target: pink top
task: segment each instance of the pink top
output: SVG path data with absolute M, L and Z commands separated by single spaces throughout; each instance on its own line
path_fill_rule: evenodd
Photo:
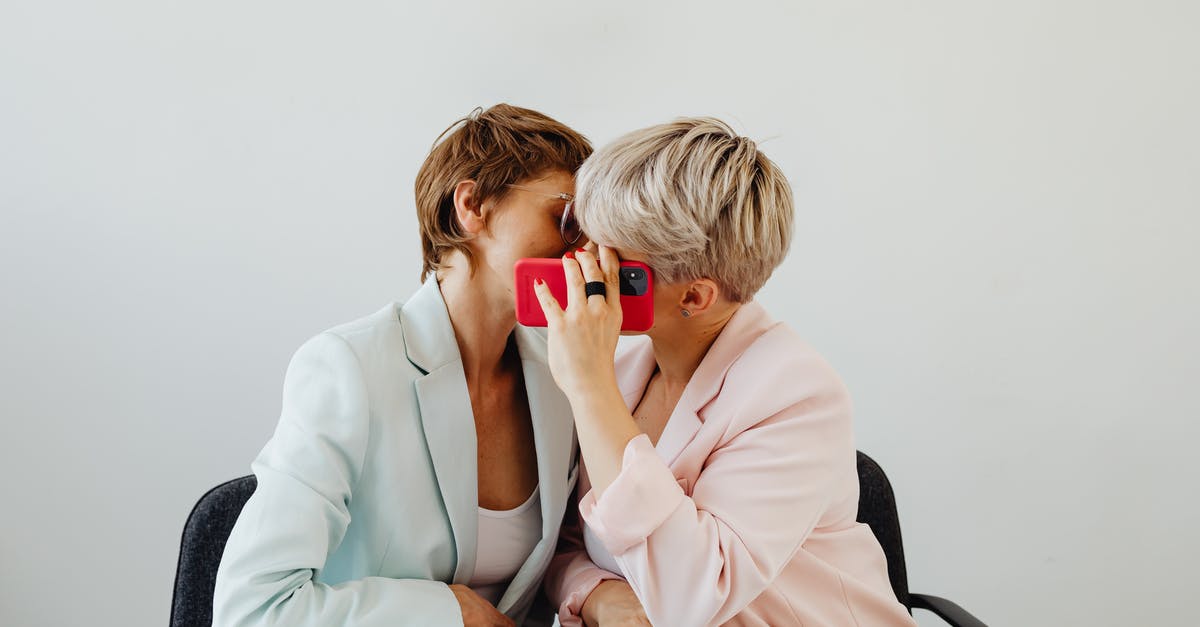
M 917 625 L 891 591 L 884 553 L 868 526 L 857 523 L 858 482 L 849 397 L 839 378 L 826 362 L 787 327 L 771 319 L 755 301 L 741 306 L 712 346 L 688 384 L 655 447 L 644 434 L 627 443 L 620 474 L 599 500 L 581 472 L 579 514 L 640 598 L 651 622 L 658 625 Z M 601 580 L 622 577 L 595 565 L 584 546 L 579 521 L 567 519 L 558 552 L 547 575 L 546 588 L 564 626 L 579 625 L 582 603 Z M 651 345 L 647 340 L 622 353 L 617 360 L 618 382 L 628 405 L 636 403 L 656 367 Z

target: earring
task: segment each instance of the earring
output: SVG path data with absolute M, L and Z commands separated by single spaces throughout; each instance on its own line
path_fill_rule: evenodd
M 690 318 L 691 314 L 691 312 L 690 311 L 685 309 L 681 309 L 681 315 L 685 318 Z

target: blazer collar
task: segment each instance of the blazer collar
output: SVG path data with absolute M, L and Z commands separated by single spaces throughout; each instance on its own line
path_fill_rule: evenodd
M 457 341 L 447 309 L 435 276 L 431 276 L 400 309 L 400 318 L 408 360 L 426 375 L 448 364 L 461 362 Z
M 400 309 L 400 314 L 406 350 L 409 361 L 426 374 L 452 363 L 461 363 L 457 340 L 440 287 L 435 277 L 431 276 Z M 522 362 L 530 362 L 544 370 L 548 375 L 547 341 L 542 333 L 533 328 L 517 325 L 514 332 Z
M 433 468 L 455 543 L 456 562 L 453 583 L 467 584 L 474 575 L 478 527 L 477 443 L 472 406 L 452 324 L 435 277 L 431 277 L 400 309 L 400 321 L 408 359 L 424 376 L 414 382 L 421 423 Z
M 704 421 L 700 412 L 720 391 L 728 370 L 747 348 L 769 329 L 778 324 L 756 300 L 740 305 L 707 352 L 686 386 L 655 447 L 661 459 L 670 465 L 691 441 Z M 647 340 L 633 345 L 617 359 L 618 382 L 624 398 L 631 411 L 635 408 L 655 370 L 653 344 Z

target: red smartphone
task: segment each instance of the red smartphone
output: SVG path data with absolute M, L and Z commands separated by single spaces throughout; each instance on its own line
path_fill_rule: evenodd
M 534 288 L 534 279 L 542 279 L 563 308 L 568 305 L 568 293 L 561 258 L 525 258 L 517 261 L 514 267 L 514 284 L 517 319 L 520 324 L 532 327 L 546 327 L 547 322 Z M 622 261 L 620 265 L 620 303 L 623 311 L 621 331 L 647 331 L 653 324 L 653 278 L 651 270 L 646 264 L 635 261 Z

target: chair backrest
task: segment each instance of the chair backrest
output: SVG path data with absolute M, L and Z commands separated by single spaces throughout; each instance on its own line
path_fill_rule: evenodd
M 906 607 L 911 609 L 901 533 L 894 494 L 890 482 L 881 468 L 874 460 L 860 451 L 856 454 L 860 488 L 859 506 L 857 520 L 869 525 L 882 547 L 887 560 L 889 578 L 897 598 Z
M 200 498 L 188 518 L 183 532 L 175 582 L 170 623 L 171 627 L 210 627 L 212 622 L 213 596 L 217 571 L 227 540 L 244 505 L 256 489 L 257 483 L 253 474 L 229 481 L 214 488 Z

